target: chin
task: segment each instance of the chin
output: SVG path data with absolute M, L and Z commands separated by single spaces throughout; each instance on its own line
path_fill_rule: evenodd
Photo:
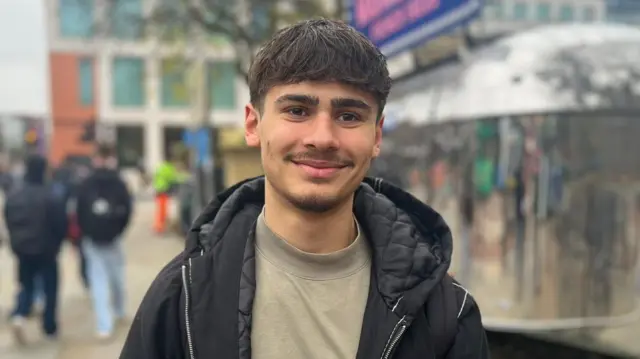
M 316 183 L 305 181 L 297 182 L 283 188 L 282 194 L 288 201 L 296 207 L 303 210 L 313 212 L 325 212 L 339 206 L 350 196 L 342 194 L 344 189 L 333 183 Z
M 285 196 L 290 203 L 297 208 L 305 212 L 322 213 L 330 211 L 343 203 L 344 199 L 337 196 L 331 196 L 324 193 L 307 193 L 303 195 L 299 195 L 288 193 Z

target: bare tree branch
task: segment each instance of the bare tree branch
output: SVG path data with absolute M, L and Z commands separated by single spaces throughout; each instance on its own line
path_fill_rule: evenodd
M 161 5 L 154 9 L 151 21 L 155 27 L 170 27 L 178 25 L 193 29 L 197 29 L 206 34 L 218 34 L 228 38 L 236 53 L 235 68 L 240 76 L 247 80 L 249 67 L 259 46 L 283 26 L 307 18 L 320 16 L 325 17 L 333 17 L 336 12 L 343 13 L 342 9 L 330 14 L 326 9 L 323 0 L 292 0 L 283 5 L 283 1 L 275 0 L 247 0 L 244 7 L 230 0 L 185 0 L 175 1 L 168 2 L 169 6 Z

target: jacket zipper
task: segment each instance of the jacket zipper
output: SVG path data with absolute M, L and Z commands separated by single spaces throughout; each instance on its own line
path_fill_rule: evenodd
M 195 359 L 194 348 L 191 330 L 190 321 L 189 304 L 190 298 L 189 291 L 190 283 L 191 285 L 190 274 L 187 278 L 187 268 L 184 263 L 182 266 L 182 277 L 183 285 L 185 293 L 185 323 L 189 354 L 189 359 Z M 191 259 L 189 259 L 189 273 L 191 270 Z
M 182 280 L 185 293 L 185 325 L 186 329 L 187 341 L 189 353 L 189 359 L 195 359 L 193 339 L 192 337 L 189 308 L 190 308 L 189 303 L 190 299 L 189 288 L 192 283 L 191 276 L 191 272 L 192 260 L 193 259 L 189 258 L 188 263 L 188 274 L 187 271 L 187 267 L 184 263 L 182 266 Z M 200 248 L 200 256 L 204 256 L 204 249 Z M 250 237 L 252 235 L 253 231 L 252 230 L 249 234 Z M 253 225 L 255 228 L 255 221 Z
M 382 354 L 381 359 L 389 359 L 395 348 L 405 332 L 408 326 L 408 324 L 404 316 L 400 320 L 396 325 L 390 336 L 384 349 Z

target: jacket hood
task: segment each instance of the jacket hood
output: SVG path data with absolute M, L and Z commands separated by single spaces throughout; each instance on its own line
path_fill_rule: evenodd
M 452 237 L 449 228 L 438 213 L 408 193 L 378 178 L 365 178 L 356 192 L 354 202 L 354 213 L 372 247 L 373 253 L 373 278 L 388 307 L 394 307 L 396 313 L 413 314 L 422 308 L 432 290 L 446 274 L 450 264 L 452 252 Z M 242 212 L 251 212 L 256 218 L 264 203 L 265 178 L 261 176 L 243 181 L 220 193 L 203 211 L 193 224 L 186 248 L 187 253 L 210 250 L 222 241 L 233 219 Z

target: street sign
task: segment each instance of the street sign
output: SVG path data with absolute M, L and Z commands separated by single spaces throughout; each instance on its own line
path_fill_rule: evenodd
M 196 155 L 196 159 L 198 163 L 198 166 L 203 166 L 208 165 L 211 161 L 210 130 L 207 128 L 200 128 L 194 131 L 194 130 L 185 129 L 183 135 L 183 141 L 186 145 L 186 146 L 195 151 Z
M 485 0 L 350 0 L 350 24 L 374 42 L 387 57 L 391 57 L 397 54 L 411 49 L 422 43 L 446 33 L 464 25 L 479 15 Z

